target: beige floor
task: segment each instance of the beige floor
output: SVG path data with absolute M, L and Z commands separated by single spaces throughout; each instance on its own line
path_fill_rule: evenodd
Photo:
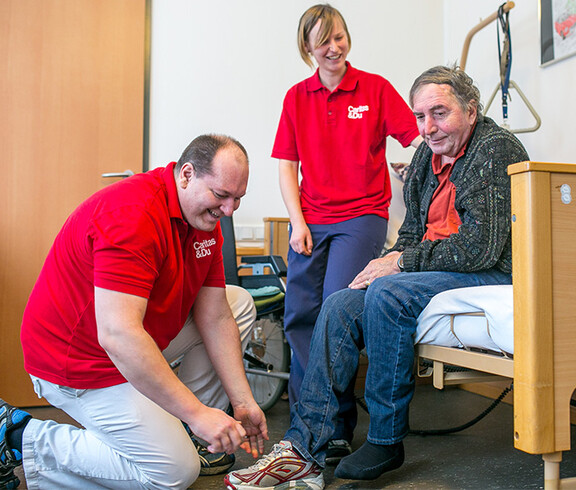
M 325 471 L 326 489 L 362 490 L 367 489 L 479 489 L 518 489 L 543 487 L 543 471 L 540 457 L 523 453 L 513 448 L 513 413 L 510 405 L 501 404 L 483 420 L 467 430 L 446 436 L 408 436 L 405 441 L 406 461 L 401 468 L 371 482 L 349 481 L 334 478 L 332 467 Z M 441 392 L 429 386 L 418 386 L 411 408 L 411 426 L 415 429 L 454 427 L 465 423 L 483 411 L 492 401 L 480 396 L 452 388 Z M 280 402 L 267 413 L 271 439 L 268 447 L 281 438 L 288 424 L 288 402 Z M 224 489 L 221 475 L 210 477 L 200 477 L 191 488 L 195 490 Z M 34 417 L 55 419 L 60 422 L 69 422 L 69 417 L 52 408 L 32 409 Z M 576 450 L 565 454 L 561 469 L 561 476 L 576 476 Z M 361 411 L 355 439 L 352 446 L 357 447 L 364 441 L 370 418 Z M 238 452 L 235 468 L 247 467 L 253 461 L 251 456 Z M 24 483 L 23 475 L 20 467 L 18 474 Z M 22 483 L 19 488 L 25 490 L 26 484 Z

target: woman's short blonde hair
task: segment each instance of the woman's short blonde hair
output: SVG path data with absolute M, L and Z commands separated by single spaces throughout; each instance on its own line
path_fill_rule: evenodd
M 319 4 L 311 7 L 304 12 L 300 19 L 298 29 L 298 46 L 300 54 L 305 63 L 313 68 L 314 66 L 310 52 L 307 45 L 311 30 L 312 30 L 320 19 L 322 21 L 316 47 L 320 46 L 330 37 L 336 20 L 340 20 L 343 26 L 347 36 L 349 46 L 351 46 L 351 38 L 345 20 L 339 11 L 335 8 L 328 4 Z

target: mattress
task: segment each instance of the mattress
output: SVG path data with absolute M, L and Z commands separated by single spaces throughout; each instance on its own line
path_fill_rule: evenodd
M 506 354 L 513 354 L 513 292 L 512 285 L 496 285 L 461 288 L 445 291 L 433 297 L 431 301 L 418 317 L 418 325 L 415 338 L 415 343 L 485 350 L 499 352 Z M 479 316 L 469 315 L 470 313 L 479 314 Z

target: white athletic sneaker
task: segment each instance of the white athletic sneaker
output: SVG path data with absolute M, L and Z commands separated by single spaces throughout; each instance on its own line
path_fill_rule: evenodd
M 224 479 L 228 490 L 274 490 L 299 489 L 322 490 L 324 486 L 323 475 L 319 466 L 302 458 L 293 448 L 289 441 L 282 441 L 275 445 L 270 453 L 248 468 L 229 473 Z

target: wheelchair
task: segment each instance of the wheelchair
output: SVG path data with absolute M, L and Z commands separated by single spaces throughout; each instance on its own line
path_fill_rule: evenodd
M 223 254 L 226 283 L 242 287 L 251 293 L 256 306 L 257 316 L 252 335 L 244 355 L 244 362 L 246 373 L 254 398 L 263 411 L 268 410 L 277 402 L 285 391 L 289 377 L 290 357 L 290 349 L 284 335 L 283 325 L 284 300 L 286 288 L 282 278 L 286 276 L 286 266 L 282 257 L 275 255 L 241 257 L 239 266 L 236 251 L 236 244 L 232 217 L 222 217 L 220 221 L 224 242 L 222 250 Z M 242 270 L 250 270 L 252 274 L 238 273 Z

